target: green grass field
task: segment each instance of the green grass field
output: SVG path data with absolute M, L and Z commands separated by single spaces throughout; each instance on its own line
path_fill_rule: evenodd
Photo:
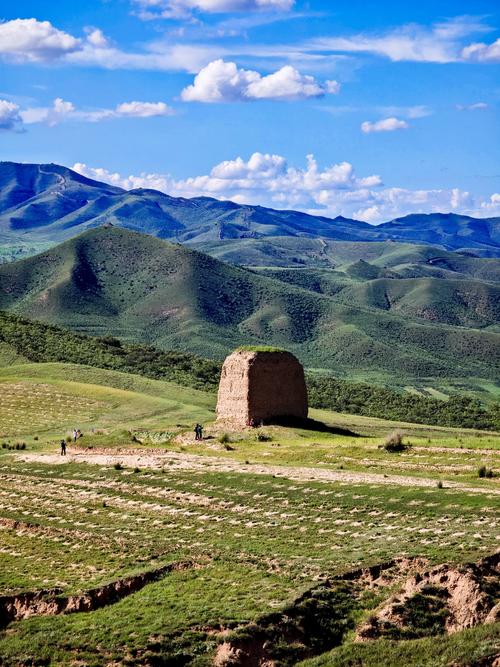
M 1 369 L 0 452 L 0 596 L 45 591 L 46 599 L 75 595 L 173 563 L 189 563 L 127 595 L 88 612 L 50 615 L 42 613 L 12 621 L 0 630 L 0 665 L 210 665 L 230 632 L 251 633 L 268 614 L 280 612 L 305 592 L 345 572 L 402 556 L 427 558 L 430 564 L 472 562 L 498 549 L 500 477 L 478 477 L 479 467 L 500 471 L 500 435 L 496 433 L 414 425 L 314 410 L 311 417 L 329 428 L 321 430 L 273 426 L 236 432 L 213 425 L 215 396 L 169 383 L 117 372 L 68 364 L 16 364 Z M 377 590 L 339 589 L 336 608 L 323 603 L 321 622 L 335 618 L 336 640 L 314 644 L 308 665 L 478 665 L 500 650 L 498 623 L 438 638 L 354 643 L 354 627 L 405 581 L 396 580 Z M 303 649 L 275 633 L 272 638 L 281 653 L 276 665 L 293 665 L 306 656 Z M 398 455 L 379 448 L 387 435 L 398 427 L 411 447 Z M 76 426 L 85 434 L 76 445 L 69 444 L 67 458 L 59 456 L 58 441 Z M 192 430 L 195 421 L 205 424 L 205 441 L 196 444 Z M 23 451 L 8 449 L 21 441 L 27 445 Z

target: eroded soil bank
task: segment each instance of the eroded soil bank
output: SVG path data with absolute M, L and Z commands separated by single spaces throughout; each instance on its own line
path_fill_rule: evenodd
M 201 566 L 196 562 L 187 560 L 168 564 L 164 566 L 141 573 L 113 581 L 108 584 L 88 590 L 83 593 L 63 597 L 60 590 L 54 589 L 31 591 L 15 595 L 0 596 L 0 629 L 13 621 L 37 615 L 53 615 L 92 611 L 111 604 L 115 603 L 125 597 L 140 590 L 145 586 L 162 578 L 173 571 L 189 569 Z
M 403 558 L 336 577 L 308 591 L 282 611 L 267 615 L 250 624 L 220 633 L 214 663 L 215 667 L 274 667 L 278 665 L 292 665 L 299 661 L 325 652 L 340 645 L 349 631 L 356 630 L 356 641 L 368 641 L 383 636 L 393 639 L 408 639 L 454 632 L 483 623 L 493 623 L 500 619 L 499 590 L 500 552 L 474 563 L 458 567 L 443 565 L 429 569 L 427 560 L 419 558 Z M 400 592 L 381 605 L 368 619 L 356 629 L 355 614 L 363 608 L 363 597 L 367 590 L 390 587 L 398 587 Z

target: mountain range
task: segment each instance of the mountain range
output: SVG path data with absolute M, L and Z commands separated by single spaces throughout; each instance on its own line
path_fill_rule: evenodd
M 500 257 L 500 218 L 477 218 L 449 213 L 415 214 L 396 219 L 376 226 L 339 216 L 333 219 L 299 212 L 244 205 L 203 197 L 189 199 L 172 197 L 158 191 L 146 189 L 127 190 L 89 179 L 65 167 L 53 164 L 27 164 L 0 162 L 0 242 L 12 249 L 37 249 L 66 240 L 88 229 L 107 223 L 183 243 L 192 244 L 211 253 L 213 245 L 244 239 L 249 253 L 262 250 L 262 240 L 279 238 L 320 239 L 327 241 L 400 242 L 428 245 L 485 257 Z

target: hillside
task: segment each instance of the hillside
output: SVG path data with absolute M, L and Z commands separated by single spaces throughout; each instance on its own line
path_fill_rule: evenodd
M 498 218 L 479 219 L 451 214 L 413 215 L 376 226 L 338 216 L 333 219 L 292 211 L 276 210 L 201 197 L 191 199 L 177 198 L 153 190 L 139 189 L 128 191 L 86 178 L 67 168 L 52 164 L 24 164 L 0 162 L 0 237 L 7 245 L 24 244 L 25 249 L 31 243 L 57 243 L 107 222 L 130 229 L 185 243 L 211 244 L 230 239 L 255 239 L 271 237 L 314 238 L 349 241 L 400 241 L 430 244 L 453 250 L 464 249 L 485 256 L 498 256 L 500 252 L 500 222 Z
M 382 309 L 363 293 L 363 283 L 359 283 L 361 294 L 356 296 L 351 285 L 352 298 L 341 300 L 342 291 L 336 296 L 292 285 L 281 280 L 229 265 L 180 245 L 175 245 L 144 235 L 113 227 L 95 229 L 36 256 L 0 266 L 0 308 L 8 311 L 94 335 L 114 335 L 126 341 L 153 344 L 164 349 L 182 350 L 218 359 L 240 344 L 272 344 L 290 349 L 310 368 L 333 370 L 340 376 L 402 386 L 417 385 L 480 387 L 492 390 L 498 377 L 498 355 L 500 335 L 492 331 L 461 327 L 412 317 L 403 308 L 400 313 Z
M 16 373 L 20 373 L 20 364 L 29 364 L 30 372 L 35 372 L 32 361 L 45 367 L 54 362 L 80 366 L 78 373 L 84 373 L 82 366 L 121 372 L 121 378 L 126 374 L 139 375 L 150 379 L 174 382 L 186 388 L 200 389 L 210 393 L 216 393 L 220 376 L 221 364 L 191 354 L 160 350 L 156 347 L 126 344 L 112 337 L 97 338 L 75 333 L 65 329 L 0 312 L 0 368 L 4 367 L 6 373 L 13 366 Z M 498 428 L 500 419 L 499 404 L 495 402 L 486 409 L 478 399 L 463 395 L 454 395 L 447 400 L 436 398 L 430 391 L 411 392 L 348 382 L 325 375 L 308 374 L 306 378 L 310 407 L 425 424 L 491 429 Z

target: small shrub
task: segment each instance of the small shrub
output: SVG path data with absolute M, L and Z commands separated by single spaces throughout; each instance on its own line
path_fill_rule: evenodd
M 268 442 L 272 441 L 273 437 L 264 433 L 259 433 L 257 436 L 257 440 L 260 442 Z
M 71 443 L 72 441 L 72 440 L 71 436 L 66 436 L 65 440 L 66 440 L 67 443 Z
M 39 437 L 36 435 L 33 437 L 34 441 L 38 441 Z
M 142 470 L 138 467 L 135 467 L 134 469 L 134 473 L 140 473 L 141 471 Z
M 8 444 L 5 442 L 3 442 L 2 445 L 2 449 L 6 449 L 8 448 Z
M 403 439 L 404 433 L 400 430 L 395 430 L 387 436 L 382 446 L 381 447 L 386 451 L 392 453 L 397 453 L 402 452 L 408 449 L 411 445 L 403 443 Z
M 114 464 L 114 469 L 117 470 L 123 470 L 123 467 L 121 463 L 119 462 L 118 462 Z
M 478 476 L 481 478 L 492 478 L 494 477 L 494 473 L 492 469 L 485 468 L 487 467 L 483 465 L 478 469 Z
M 231 439 L 228 433 L 224 433 L 220 435 L 218 439 L 219 443 L 224 444 L 230 443 L 231 441 Z
M 224 449 L 227 451 L 235 451 L 235 448 L 230 445 L 231 444 L 225 443 L 224 444 Z
M 438 489 L 442 489 L 443 487 L 443 483 L 441 480 L 437 482 L 437 487 Z
M 24 442 L 20 444 L 20 448 L 21 450 L 25 450 L 26 448 L 26 442 L 25 444 Z

